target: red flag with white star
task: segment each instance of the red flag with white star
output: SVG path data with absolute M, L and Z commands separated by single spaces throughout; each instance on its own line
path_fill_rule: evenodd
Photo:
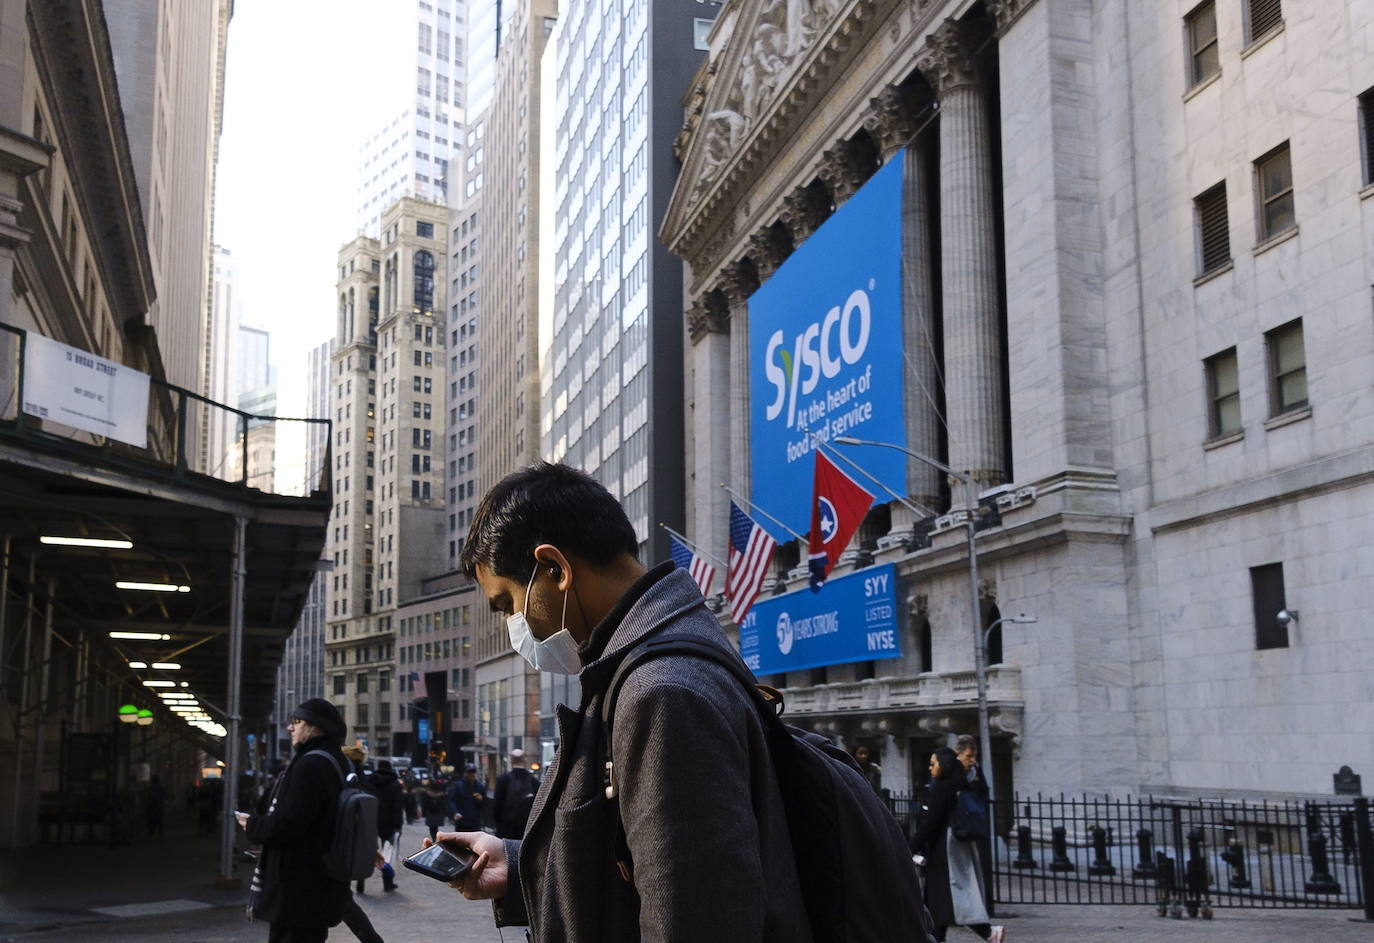
M 818 591 L 862 522 L 874 499 L 872 495 L 837 467 L 817 448 L 808 559 L 811 572 L 811 590 Z

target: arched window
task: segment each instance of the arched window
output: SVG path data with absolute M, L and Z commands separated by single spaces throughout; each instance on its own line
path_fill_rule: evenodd
M 1002 626 L 999 622 L 987 635 L 986 650 L 988 666 L 1001 664 L 1003 660 L 1002 631 Z M 983 625 L 985 630 L 1001 619 L 1000 612 L 996 605 L 991 605 L 986 611 Z
M 347 330 L 346 337 L 349 342 L 353 339 L 356 324 L 355 319 L 355 289 L 350 288 L 348 293 L 347 316 Z
M 341 292 L 339 300 L 338 321 L 337 332 L 339 336 L 340 343 L 344 344 L 348 343 L 347 319 L 347 297 Z
M 422 312 L 431 312 L 433 308 L 435 263 L 433 255 L 426 250 L 420 250 L 415 253 L 413 267 L 413 276 L 414 286 L 413 303 L 416 309 Z

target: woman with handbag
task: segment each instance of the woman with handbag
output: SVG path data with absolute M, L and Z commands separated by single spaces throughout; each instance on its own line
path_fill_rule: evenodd
M 925 901 L 935 923 L 935 939 L 944 942 L 949 925 L 962 925 L 984 940 L 1000 943 L 1006 939 L 1005 927 L 991 925 L 985 904 L 982 870 L 976 843 L 959 839 L 953 834 L 952 825 L 960 790 L 967 787 L 964 767 L 952 748 L 940 748 L 932 755 L 930 769 L 932 777 L 927 803 L 921 822 L 912 841 L 912 850 L 925 858 Z

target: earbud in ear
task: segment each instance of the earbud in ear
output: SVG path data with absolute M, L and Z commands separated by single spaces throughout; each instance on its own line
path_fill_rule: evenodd
M 562 574 L 560 568 L 556 565 L 550 565 L 549 570 L 552 577 L 556 580 L 561 579 Z

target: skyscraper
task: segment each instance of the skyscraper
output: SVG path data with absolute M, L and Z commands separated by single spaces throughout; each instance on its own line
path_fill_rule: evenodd
M 207 395 L 211 358 L 207 335 L 211 254 L 214 173 L 222 115 L 222 87 L 228 22 L 232 12 L 232 0 L 187 4 L 166 3 L 155 0 L 107 0 L 104 7 L 134 170 L 137 177 L 157 292 L 146 319 L 157 333 L 169 382 Z
M 308 698 L 324 696 L 324 644 L 330 572 L 318 572 L 312 582 L 305 607 L 293 633 L 287 638 L 282 663 L 278 669 L 274 715 L 277 739 L 272 756 L 279 756 L 290 746 L 286 726 L 295 707 Z M 311 418 L 328 418 L 332 355 L 335 342 L 332 338 L 309 351 L 307 375 L 307 416 Z M 308 495 L 320 487 L 319 473 L 330 473 L 323 465 L 328 452 L 327 425 L 313 423 L 306 432 L 306 460 L 302 494 Z
M 390 751 L 393 713 L 395 608 L 420 592 L 421 580 L 443 569 L 443 439 L 434 433 L 443 420 L 434 412 L 443 401 L 444 334 L 445 286 L 435 269 L 446 254 L 447 212 L 441 205 L 404 197 L 383 213 L 381 239 L 358 236 L 339 253 L 338 314 L 332 376 L 334 506 L 327 550 L 332 564 L 326 649 L 327 696 L 342 706 L 351 729 L 376 750 Z
M 463 114 L 464 80 L 462 31 L 463 7 L 461 0 L 412 0 L 405 6 L 409 27 L 402 30 L 401 49 L 382 52 L 384 69 L 405 71 L 414 77 L 403 100 L 380 128 L 359 146 L 358 189 L 358 228 L 375 239 L 380 231 L 381 215 L 401 197 L 410 196 L 441 204 L 446 202 L 450 160 L 461 153 L 464 119 Z
M 484 293 L 477 328 L 482 368 L 481 397 L 477 403 L 478 475 L 475 494 L 483 494 L 505 474 L 532 461 L 538 455 L 538 358 L 540 65 L 557 10 L 553 0 L 521 0 L 511 14 L 509 38 L 503 39 L 497 63 L 495 92 L 486 120 L 483 148 L 491 155 L 486 164 L 481 214 L 484 250 L 480 275 Z M 496 757 L 515 747 L 529 749 L 538 734 L 538 676 L 510 647 L 504 621 L 480 608 L 476 630 L 477 746 Z
M 678 175 L 671 143 L 681 124 L 681 97 L 704 54 L 694 46 L 694 21 L 710 4 L 685 5 L 661 0 L 630 0 L 615 29 L 607 29 L 595 3 L 569 0 L 557 26 L 554 227 L 554 285 L 552 330 L 546 354 L 541 449 L 547 457 L 587 470 L 621 500 L 648 559 L 667 556 L 659 521 L 679 526 L 684 508 L 682 448 L 682 326 L 671 313 L 681 305 L 681 265 L 655 237 Z

